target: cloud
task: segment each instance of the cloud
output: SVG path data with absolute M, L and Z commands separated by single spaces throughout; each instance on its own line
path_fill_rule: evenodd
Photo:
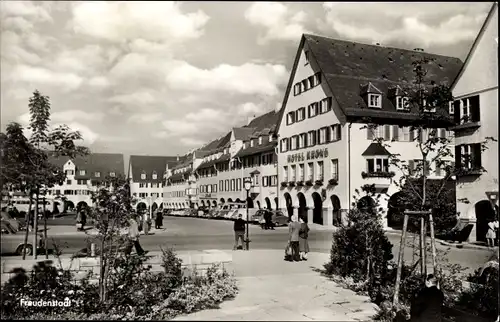
M 391 3 L 391 10 L 387 9 L 387 3 L 365 3 L 361 6 L 354 6 L 349 3 L 329 3 L 323 3 L 326 14 L 326 25 L 344 38 L 354 40 L 362 40 L 374 42 L 387 43 L 395 41 L 421 45 L 427 47 L 433 45 L 451 45 L 463 41 L 469 41 L 475 38 L 479 29 L 486 15 L 482 6 L 473 5 L 465 3 L 448 6 L 442 3 L 420 3 L 416 4 L 400 3 Z M 365 14 L 370 11 L 370 15 Z
M 48 10 L 42 6 L 39 5 L 31 1 L 3 1 L 0 3 L 1 13 L 1 17 L 3 18 L 11 16 L 22 17 L 26 17 L 31 19 L 35 21 L 52 22 L 53 20 Z
M 48 84 L 59 88 L 64 91 L 70 91 L 78 89 L 83 82 L 83 78 L 74 73 L 64 72 L 55 72 L 45 68 L 39 67 L 34 67 L 26 65 L 17 65 L 13 70 L 8 77 L 9 80 L 17 82 L 24 82 L 30 84 Z
M 238 66 L 223 64 L 211 69 L 201 69 L 184 62 L 178 62 L 176 66 L 170 71 L 166 79 L 172 89 L 199 91 L 217 91 L 234 92 L 242 94 L 259 94 L 273 96 L 279 94 L 278 85 L 286 83 L 288 73 L 285 66 L 268 64 L 260 65 L 248 63 Z
M 304 26 L 304 22 L 306 21 L 306 13 L 303 11 L 299 11 L 295 13 L 291 13 L 286 5 L 276 2 L 254 2 L 245 12 L 245 19 L 253 25 L 254 25 L 266 28 L 265 34 L 259 38 L 259 44 L 263 45 L 264 44 L 271 40 L 292 40 L 296 41 L 304 33 L 308 33 Z
M 135 114 L 130 116 L 128 120 L 129 123 L 135 123 L 144 124 L 153 123 L 161 120 L 162 114 L 163 113 L 138 113 L 140 114 Z
M 82 140 L 84 145 L 90 145 L 97 141 L 99 135 L 87 126 L 75 120 L 91 120 L 93 116 L 96 117 L 95 115 L 81 111 L 67 111 L 63 112 L 57 112 L 52 114 L 50 123 L 49 130 L 53 130 L 60 125 L 65 124 L 68 126 L 71 131 L 78 131 L 82 136 Z M 28 128 L 30 121 L 30 113 L 25 113 L 17 118 L 19 122 L 24 128 L 25 135 L 29 138 L 33 132 Z
M 193 147 L 197 147 L 201 146 L 206 143 L 202 140 L 195 139 L 189 138 L 181 138 L 180 142 L 184 145 L 186 146 Z
M 90 86 L 98 89 L 102 89 L 106 88 L 110 86 L 110 82 L 109 81 L 106 77 L 100 76 L 95 76 L 91 78 L 90 78 L 87 83 Z
M 140 90 L 130 94 L 126 94 L 114 96 L 108 99 L 109 102 L 120 103 L 126 105 L 147 105 L 156 102 L 156 97 L 148 91 Z
M 82 2 L 74 3 L 72 10 L 73 19 L 72 27 L 75 32 L 87 35 L 96 38 L 119 43 L 129 40 L 140 38 L 153 41 L 171 41 L 177 39 L 190 39 L 200 37 L 203 33 L 203 28 L 210 18 L 202 11 L 184 13 L 179 3 L 175 2 L 120 2 Z
M 102 121 L 105 115 L 100 112 L 87 112 L 80 110 L 64 110 L 66 111 L 55 112 L 51 114 L 51 121 L 60 123 L 78 121 L 91 121 L 98 122 Z

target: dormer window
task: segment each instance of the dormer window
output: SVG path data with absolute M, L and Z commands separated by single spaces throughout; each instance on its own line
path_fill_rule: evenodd
M 80 170 L 79 172 L 80 176 L 85 176 L 86 174 L 86 170 Z
M 423 99 L 422 101 L 423 107 L 425 112 L 432 113 L 436 112 L 436 102 L 432 103 L 428 103 L 426 99 Z
M 95 172 L 94 175 L 97 179 L 98 178 L 100 177 L 100 172 Z
M 157 174 L 155 170 L 152 175 L 152 179 L 156 180 L 157 178 Z
M 110 172 L 109 175 L 111 177 L 115 177 L 116 176 L 115 172 Z
M 449 102 L 449 113 L 450 115 L 454 115 L 455 111 L 455 108 L 453 102 Z
M 272 134 L 270 134 L 269 137 L 269 142 L 272 142 L 273 138 Z
M 146 173 L 144 172 L 142 173 L 141 174 L 141 179 L 144 180 L 146 179 Z
M 262 143 L 262 137 L 261 135 L 258 139 L 259 145 L 263 144 Z
M 368 107 L 375 108 L 381 108 L 382 106 L 381 102 L 382 100 L 381 94 L 377 94 L 369 93 L 368 96 Z
M 409 108 L 409 101 L 408 97 L 400 96 L 396 96 L 396 110 L 408 110 Z
M 254 145 L 254 140 L 252 140 L 254 139 L 250 140 L 250 147 L 253 147 Z

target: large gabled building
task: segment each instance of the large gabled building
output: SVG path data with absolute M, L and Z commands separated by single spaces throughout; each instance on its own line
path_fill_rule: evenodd
M 163 190 L 165 181 L 164 180 L 168 169 L 173 167 L 178 164 L 180 158 L 169 156 L 131 155 L 129 159 L 128 176 L 131 194 L 136 200 L 136 205 L 137 209 L 141 208 L 145 209 L 151 206 L 153 211 L 158 208 L 163 209 Z
M 469 239 L 476 241 L 484 241 L 488 228 L 488 222 L 498 215 L 498 201 L 499 197 L 498 186 L 498 142 L 488 140 L 485 151 L 482 146 L 488 137 L 499 138 L 498 133 L 498 4 L 494 3 L 466 59 L 463 67 L 453 84 L 452 89 L 455 100 L 454 105 L 454 114 L 457 125 L 453 129 L 455 133 L 455 154 L 457 167 L 463 170 L 457 178 L 456 187 L 457 208 L 462 222 L 475 224 Z M 483 167 L 487 172 L 480 171 Z
M 329 225 L 338 225 L 346 218 L 342 214 L 350 208 L 355 199 L 357 190 L 366 185 L 372 185 L 384 197 L 380 200 L 382 209 L 387 209 L 389 198 L 399 191 L 393 182 L 402 174 L 389 164 L 389 153 L 386 148 L 374 142 L 374 138 L 381 138 L 389 144 L 391 154 L 399 154 L 412 168 L 421 156 L 414 142 L 415 134 L 409 128 L 410 123 L 419 118 L 418 108 L 407 103 L 403 89 L 409 86 L 414 78 L 412 63 L 419 58 L 428 57 L 434 60 L 427 68 L 434 81 L 452 84 L 463 63 L 457 58 L 429 54 L 424 52 L 357 43 L 312 35 L 303 35 L 296 55 L 283 102 L 278 127 L 279 144 L 278 165 L 278 179 L 280 186 L 279 200 L 280 208 L 287 209 L 290 215 L 294 213 L 307 217 L 310 223 Z M 434 112 L 446 117 L 447 121 L 434 126 L 442 128 L 437 132 L 437 136 L 449 136 L 450 132 L 445 129 L 451 122 L 448 108 Z M 444 176 L 444 170 L 431 164 L 429 176 L 438 178 Z M 368 117 L 370 122 L 379 125 L 377 129 L 366 128 Z
M 108 177 L 125 177 L 124 158 L 123 154 L 113 153 L 92 153 L 86 156 L 73 158 L 65 157 L 51 158 L 51 162 L 60 167 L 66 172 L 66 179 L 62 185 L 57 185 L 47 190 L 50 197 L 63 196 L 66 201 L 64 205 L 60 211 L 64 209 L 78 207 L 84 205 L 92 207 L 91 192 L 96 190 L 104 181 Z M 60 202 L 62 207 L 62 200 Z

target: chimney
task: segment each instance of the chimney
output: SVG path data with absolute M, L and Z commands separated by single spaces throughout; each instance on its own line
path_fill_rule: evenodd
M 179 161 L 179 155 L 177 155 L 177 161 Z

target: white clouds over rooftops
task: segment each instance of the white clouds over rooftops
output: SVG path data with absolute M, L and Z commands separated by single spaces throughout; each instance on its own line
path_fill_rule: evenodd
M 271 40 L 288 40 L 297 41 L 302 34 L 307 32 L 304 26 L 307 17 L 305 11 L 290 12 L 289 8 L 284 4 L 277 2 L 255 2 L 245 11 L 245 19 L 253 25 L 264 27 L 266 30 L 264 34 L 260 36 L 258 42 L 262 45 Z
M 170 41 L 174 39 L 180 39 L 199 38 L 203 33 L 203 28 L 210 18 L 201 10 L 185 14 L 181 10 L 181 4 L 169 1 L 161 2 L 119 2 L 99 2 L 75 2 L 72 9 L 73 17 L 72 26 L 74 31 L 93 37 L 114 42 L 122 42 L 128 40 L 140 38 L 153 41 Z

